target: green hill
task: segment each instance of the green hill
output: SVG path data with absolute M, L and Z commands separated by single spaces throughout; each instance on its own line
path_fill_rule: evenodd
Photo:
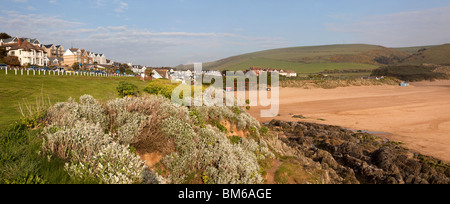
M 445 44 L 443 45 L 435 46 L 428 48 L 421 49 L 421 50 L 411 55 L 402 62 L 402 64 L 409 64 L 418 65 L 426 63 L 428 64 L 449 65 L 450 65 L 450 44 Z
M 394 48 L 390 48 L 400 52 L 406 53 L 410 55 L 414 54 L 418 52 L 423 49 L 428 49 L 436 46 L 434 45 L 428 45 L 430 46 L 425 46 L 409 47 Z
M 275 49 L 240 55 L 227 58 L 213 62 L 203 64 L 204 70 L 245 70 L 251 67 L 259 67 L 292 70 L 298 73 L 315 73 L 323 71 L 326 69 L 330 70 L 369 69 L 377 68 L 380 64 L 375 60 L 380 57 L 389 57 L 406 58 L 408 54 L 392 49 L 380 46 L 361 44 L 350 44 L 346 45 L 330 45 L 318 46 L 298 47 Z M 192 69 L 193 65 L 184 65 L 176 68 Z

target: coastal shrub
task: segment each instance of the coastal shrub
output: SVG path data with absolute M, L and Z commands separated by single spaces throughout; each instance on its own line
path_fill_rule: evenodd
M 227 134 L 228 132 L 227 128 L 221 124 L 217 124 L 217 128 L 223 133 Z
M 116 88 L 117 93 L 120 98 L 126 97 L 130 97 L 135 96 L 135 97 L 139 95 L 139 91 L 137 86 L 131 83 L 127 82 L 121 81 L 117 87 Z
M 203 145 L 204 151 L 203 157 L 206 164 L 201 168 L 206 170 L 206 174 L 210 179 L 210 183 L 219 184 L 255 184 L 263 182 L 262 176 L 258 172 L 260 168 L 255 154 L 239 145 L 233 145 L 223 133 L 219 133 L 209 126 L 201 130 L 200 134 L 203 138 L 207 138 L 215 142 L 207 145 Z
M 94 124 L 99 123 L 102 127 L 106 127 L 107 123 L 107 119 L 105 113 L 105 111 L 102 105 L 98 103 L 99 102 L 92 97 L 92 96 L 88 95 L 84 95 L 80 97 L 80 117 L 86 119 Z
M 93 97 L 88 95 L 80 96 L 80 103 L 76 103 L 71 97 L 67 102 L 58 103 L 52 107 L 47 111 L 47 118 L 50 124 L 61 126 L 65 126 L 72 127 L 75 122 L 83 118 L 90 122 L 95 123 L 99 123 L 104 128 L 108 123 L 103 106 L 96 101 Z
M 394 77 L 404 81 L 414 81 L 431 80 L 444 79 L 448 79 L 448 77 L 445 73 L 433 72 L 437 67 L 422 66 L 424 65 L 419 66 L 409 65 L 402 65 L 398 66 L 393 66 L 381 67 L 372 71 L 372 76 L 383 76 Z
M 252 152 L 244 149 L 239 145 L 233 145 L 224 133 L 209 125 L 196 131 L 188 123 L 184 123 L 175 118 L 170 118 L 166 121 L 164 129 L 169 136 L 176 137 L 175 142 L 177 145 L 177 151 L 163 158 L 163 163 L 171 172 L 168 178 L 174 183 L 184 183 L 187 176 L 199 170 L 204 170 L 204 176 L 207 176 L 209 183 L 215 184 L 262 183 L 263 179 L 258 173 L 260 169 L 256 155 Z
M 264 182 L 261 173 L 260 160 L 273 156 L 264 145 L 259 141 L 243 139 L 232 141 L 226 136 L 227 128 L 219 123 L 225 120 L 231 122 L 255 135 L 259 135 L 260 124 L 244 111 L 237 112 L 235 108 L 225 107 L 198 107 L 190 109 L 172 104 L 170 100 L 162 96 L 152 96 L 145 97 L 126 97 L 109 101 L 103 106 L 90 96 L 83 96 L 78 104 L 73 100 L 63 103 L 56 104 L 47 115 L 49 124 L 43 131 L 43 152 L 49 156 L 54 155 L 64 160 L 65 164 L 64 168 L 70 176 L 84 180 L 95 180 L 101 183 L 182 183 L 199 182 L 215 184 L 255 184 Z M 164 168 L 164 177 L 145 169 L 144 163 L 136 154 L 155 152 L 161 153 L 162 159 L 158 164 L 159 168 Z
M 117 132 L 115 136 L 116 140 L 121 144 L 128 145 L 133 144 L 137 135 L 141 129 L 144 121 L 148 119 L 148 117 L 140 113 L 123 112 L 118 115 L 117 120 L 118 127 Z
M 198 111 L 198 116 L 205 121 L 220 121 L 218 122 L 225 120 L 231 121 L 235 118 L 235 114 L 233 113 L 229 107 L 219 106 L 221 107 L 213 106 L 203 106 L 201 107 L 196 107 L 197 113 Z
M 165 97 L 169 99 L 171 99 L 172 93 L 179 84 L 172 84 L 170 80 L 160 79 L 152 81 L 145 87 L 144 91 L 150 94 L 156 95 L 160 95 Z
M 257 131 L 260 127 L 260 125 L 258 121 L 247 113 L 245 112 L 241 112 L 241 114 L 237 115 L 236 119 L 237 127 L 240 130 L 251 130 L 252 128 L 256 129 L 257 135 L 259 136 L 259 131 Z
M 268 133 L 269 129 L 266 127 L 264 126 L 260 128 L 260 133 L 264 135 Z
M 229 138 L 231 143 L 233 144 L 237 144 L 241 143 L 242 139 L 238 136 L 233 136 Z
M 108 184 L 128 184 L 139 183 L 145 169 L 144 165 L 138 156 L 130 152 L 128 146 L 124 146 L 114 142 L 110 143 L 101 147 L 101 148 L 92 159 L 83 161 L 67 163 L 65 164 L 65 168 L 71 176 L 83 179 L 92 178 L 96 178 L 100 179 L 101 183 Z
M 239 130 L 250 130 L 251 128 L 255 128 L 259 130 L 260 124 L 254 117 L 250 116 L 247 112 L 243 111 L 238 107 L 224 107 L 210 106 L 212 107 L 205 106 L 197 107 L 194 109 L 198 112 L 197 117 L 204 121 L 209 121 L 220 122 L 225 120 L 236 124 Z M 259 135 L 259 131 L 255 134 Z
M 102 146 L 112 142 L 111 136 L 105 134 L 101 127 L 88 122 L 85 119 L 80 121 L 76 121 L 73 127 L 60 127 L 52 125 L 44 129 L 43 133 L 45 136 L 43 147 L 44 151 L 55 155 L 65 160 L 71 160 L 82 161 L 91 160 L 95 156 Z
M 121 145 L 113 141 L 113 139 L 109 134 L 105 134 L 104 131 L 99 124 L 95 125 L 84 120 L 76 121 L 73 128 L 64 127 L 50 126 L 44 129 L 45 138 L 43 144 L 43 149 L 46 154 L 58 156 L 66 161 L 65 169 L 71 176 L 82 179 L 87 179 L 94 178 L 99 179 L 102 183 L 113 184 L 113 183 L 122 184 L 134 183 L 139 182 L 140 177 L 144 167 L 143 163 L 136 154 L 131 153 L 129 147 Z
M 58 103 L 56 104 L 48 110 L 47 115 L 47 119 L 49 123 L 54 125 L 61 126 L 69 126 L 69 127 L 73 126 L 74 122 L 80 119 L 81 118 L 80 109 L 80 105 L 77 103 L 71 98 L 69 98 L 67 102 Z

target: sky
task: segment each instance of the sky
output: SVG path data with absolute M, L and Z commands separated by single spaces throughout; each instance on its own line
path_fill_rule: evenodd
M 380 45 L 388 47 L 404 47 L 450 43 L 450 0 L 379 0 L 375 1 L 357 0 L 174 0 L 0 0 L 0 32 L 6 32 L 12 36 L 37 38 L 44 44 L 61 44 L 65 49 L 73 47 L 86 49 L 96 53 L 105 54 L 107 58 L 117 61 L 148 66 L 173 66 L 198 62 L 208 62 L 246 53 L 276 48 L 336 44 L 352 44 L 359 43 Z

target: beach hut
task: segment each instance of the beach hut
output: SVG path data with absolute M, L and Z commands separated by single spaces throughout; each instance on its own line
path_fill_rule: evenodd
M 401 81 L 400 86 L 404 87 L 408 87 L 409 86 L 409 82 L 402 82 Z

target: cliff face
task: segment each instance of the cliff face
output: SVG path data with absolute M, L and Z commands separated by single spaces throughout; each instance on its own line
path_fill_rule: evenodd
M 306 168 L 313 169 L 322 183 L 332 183 L 395 184 L 450 184 L 450 165 L 444 163 L 422 155 L 416 154 L 402 147 L 399 143 L 393 142 L 365 133 L 356 133 L 339 127 L 298 122 L 286 122 L 273 120 L 269 125 L 274 137 L 267 139 L 269 144 L 278 155 L 292 157 Z

